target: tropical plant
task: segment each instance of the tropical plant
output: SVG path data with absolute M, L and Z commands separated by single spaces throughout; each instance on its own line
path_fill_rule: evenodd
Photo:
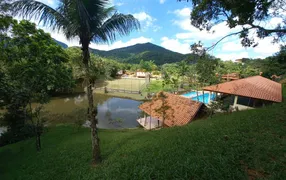
M 157 68 L 156 63 L 155 65 L 154 61 L 147 61 L 141 60 L 139 64 L 139 66 L 140 70 L 145 70 L 143 71 L 150 72 L 156 70 Z
M 49 27 L 54 30 L 60 30 L 63 32 L 67 39 L 78 37 L 82 52 L 82 61 L 84 65 L 85 78 L 87 83 L 88 109 L 88 119 L 91 123 L 92 145 L 92 162 L 94 165 L 100 162 L 100 156 L 99 139 L 97 129 L 97 121 L 96 117 L 97 113 L 97 108 L 94 106 L 93 97 L 90 64 L 90 57 L 89 46 L 91 42 L 99 43 L 102 42 L 112 42 L 119 36 L 125 35 L 129 34 L 132 30 L 141 28 L 139 22 L 131 15 L 125 15 L 116 12 L 114 7 L 107 7 L 108 0 L 60 0 L 57 8 L 53 8 L 41 2 L 33 0 L 17 0 L 11 2 L 9 10 L 13 15 L 17 15 L 26 18 L 35 18 L 44 26 Z
M 164 126 L 166 118 L 173 118 L 173 112 L 172 114 L 168 114 L 167 111 L 171 112 L 175 111 L 167 104 L 166 98 L 168 97 L 163 93 L 165 92 L 162 91 L 158 93 L 153 100 L 153 101 L 156 100 L 160 100 L 161 102 L 161 106 L 157 109 L 154 110 L 162 115 L 161 117 L 162 119 L 162 129 Z M 158 121 L 158 125 L 159 127 L 159 123 Z

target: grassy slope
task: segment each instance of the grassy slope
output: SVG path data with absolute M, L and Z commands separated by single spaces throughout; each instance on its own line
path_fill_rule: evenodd
M 43 136 L 43 151 L 36 153 L 33 139 L 0 148 L 0 179 L 99 179 L 246 179 L 250 177 L 264 177 L 268 179 L 286 179 L 286 110 L 286 102 L 271 107 L 235 113 L 228 115 L 220 115 L 211 119 L 196 121 L 187 126 L 170 128 L 150 132 L 142 130 L 100 130 L 103 163 L 95 168 L 90 167 L 91 148 L 89 129 L 83 129 L 76 133 L 71 126 L 60 126 L 52 129 Z

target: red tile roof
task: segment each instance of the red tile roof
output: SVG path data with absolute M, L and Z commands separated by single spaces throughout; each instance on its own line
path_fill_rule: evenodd
M 186 98 L 182 96 L 177 95 L 164 92 L 163 93 L 165 97 L 166 105 L 170 108 L 166 109 L 166 115 L 164 123 L 168 126 L 179 126 L 184 125 L 192 121 L 200 109 L 203 103 L 194 101 L 189 98 Z M 160 91 L 152 101 L 143 103 L 139 107 L 140 109 L 152 117 L 159 118 L 162 122 L 162 112 L 158 112 L 158 111 L 162 106 L 162 101 L 163 103 L 162 97 L 160 100 Z
M 261 76 L 253 76 L 246 78 L 232 81 L 219 84 L 206 87 L 203 88 L 204 90 L 216 92 L 241 96 L 254 98 L 256 99 L 260 99 L 277 102 L 282 102 L 282 86 L 281 84 L 268 79 Z

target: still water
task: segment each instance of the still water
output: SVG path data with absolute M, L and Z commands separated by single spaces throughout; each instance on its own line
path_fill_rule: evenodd
M 131 100 L 132 99 L 119 98 L 100 94 L 96 94 L 94 98 L 94 102 L 98 107 L 98 116 L 97 114 L 98 121 L 98 127 L 101 128 L 107 129 L 130 128 L 134 128 L 138 126 L 136 119 L 140 116 L 141 112 L 138 107 L 141 103 L 141 101 Z M 44 106 L 46 110 L 54 114 L 73 114 L 79 109 L 86 109 L 88 104 L 87 103 L 87 97 L 84 93 L 79 95 L 75 95 L 67 97 L 60 97 L 52 98 L 50 102 Z

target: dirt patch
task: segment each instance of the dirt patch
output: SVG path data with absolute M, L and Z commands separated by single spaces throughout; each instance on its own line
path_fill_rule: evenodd
M 248 176 L 248 180 L 255 180 L 259 178 L 261 179 L 262 178 L 266 178 L 268 174 L 266 172 L 254 169 L 253 169 L 249 167 L 242 161 L 240 161 L 240 163 L 243 167 L 243 168 L 247 174 Z

